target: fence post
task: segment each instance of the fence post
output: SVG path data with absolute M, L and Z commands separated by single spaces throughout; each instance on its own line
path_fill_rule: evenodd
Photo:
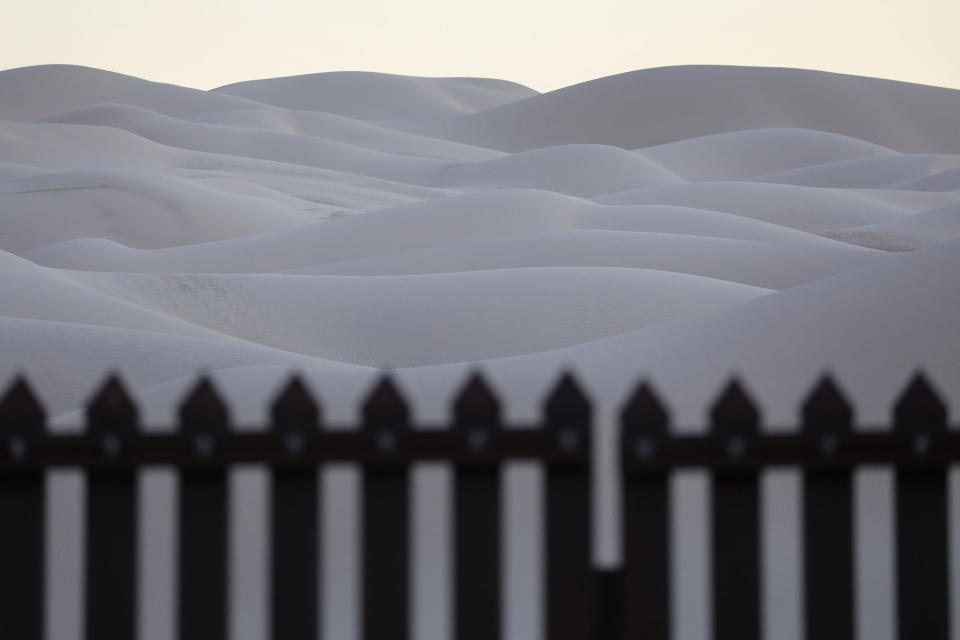
M 713 495 L 713 600 L 714 640 L 759 640 L 760 608 L 758 473 L 751 470 L 723 470 L 714 472 Z M 711 409 L 712 437 L 732 461 L 747 454 L 750 438 L 759 434 L 759 417 L 757 409 L 739 382 L 734 378 Z
M 546 476 L 547 486 L 546 523 L 547 637 L 551 640 L 582 640 L 593 637 L 593 592 L 594 584 L 591 568 L 590 528 L 592 519 L 590 509 L 590 467 L 591 437 L 590 430 L 591 410 L 590 403 L 571 373 L 563 374 L 545 402 L 546 428 L 550 446 L 565 456 L 562 461 L 553 460 L 547 463 Z
M 316 465 L 283 465 L 271 469 L 271 610 L 271 637 L 275 640 L 316 640 L 319 626 L 318 603 L 318 574 L 319 522 L 318 474 Z M 319 427 L 320 409 L 301 379 L 294 376 L 272 404 L 272 428 L 276 436 L 282 439 L 284 451 L 292 461 L 303 453 L 309 440 L 315 435 Z
M 623 638 L 643 638 L 649 640 L 668 640 L 670 636 L 670 573 L 669 501 L 668 473 L 660 471 L 630 470 L 630 464 L 636 462 L 643 463 L 655 460 L 664 439 L 668 437 L 668 414 L 650 384 L 639 384 L 621 411 L 621 466 L 623 472 L 624 566 L 625 609 L 623 613 Z
M 804 512 L 805 619 L 806 637 L 810 640 L 851 640 L 854 636 L 854 597 L 851 469 L 806 469 L 804 475 Z M 830 376 L 824 375 L 804 402 L 802 409 L 803 434 L 816 443 L 822 457 L 827 461 L 842 446 L 844 437 L 850 435 L 853 418 L 852 408 Z
M 87 640 L 126 640 L 136 636 L 137 582 L 137 472 L 132 468 L 90 470 L 87 475 L 86 554 L 86 604 L 85 627 Z M 108 460 L 122 459 L 130 437 L 137 435 L 138 412 L 119 378 L 111 375 L 93 397 L 86 410 L 87 433 L 98 442 L 101 455 Z
M 500 405 L 493 392 L 479 373 L 474 373 L 458 395 L 454 403 L 455 429 L 468 456 L 473 455 L 477 460 L 468 457 L 454 467 L 455 517 L 454 521 L 456 598 L 455 603 L 455 637 L 459 640 L 497 640 L 500 635 L 501 613 L 500 460 L 491 456 L 501 426 Z
M 363 404 L 363 427 L 372 444 L 373 452 L 364 459 L 363 510 L 363 597 L 364 636 L 365 640 L 404 640 L 408 637 L 409 597 L 409 491 L 408 464 L 396 455 L 408 428 L 408 405 L 389 376 L 384 375 Z
M 0 474 L 0 568 L 0 627 L 5 637 L 27 640 L 42 640 L 44 626 L 44 522 L 45 500 L 43 472 L 34 470 L 15 471 Z M 28 461 L 33 443 L 46 435 L 45 412 L 25 379 L 17 377 L 0 401 L 0 442 L 3 446 L 2 455 L 14 461 Z
M 179 640 L 225 640 L 227 619 L 227 593 L 226 589 L 228 544 L 226 529 L 227 511 L 226 469 L 220 467 L 193 467 L 180 470 L 179 531 Z M 228 435 L 227 410 L 208 378 L 201 378 L 179 408 L 180 432 L 190 438 L 193 454 L 200 461 L 216 452 L 218 441 Z
M 896 472 L 896 553 L 898 614 L 898 637 L 902 640 L 947 640 L 949 633 L 947 514 L 946 467 L 919 468 L 897 467 Z M 918 372 L 897 401 L 894 410 L 894 431 L 909 438 L 913 454 L 919 459 L 927 455 L 936 444 L 937 437 L 946 433 L 946 408 L 923 375 Z

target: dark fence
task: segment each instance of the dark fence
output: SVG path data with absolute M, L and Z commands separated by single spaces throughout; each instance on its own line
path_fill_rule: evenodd
M 896 468 L 896 557 L 898 638 L 944 640 L 948 637 L 947 468 L 960 458 L 960 434 L 947 431 L 945 407 L 919 373 L 895 403 L 892 427 L 881 431 L 852 430 L 852 409 L 835 384 L 825 376 L 803 405 L 801 426 L 788 434 L 763 432 L 757 408 L 737 381 L 731 381 L 711 410 L 711 428 L 702 436 L 672 434 L 667 413 L 651 387 L 642 383 L 624 404 L 620 445 L 623 488 L 624 558 L 621 569 L 600 571 L 591 567 L 591 407 L 573 377 L 565 374 L 546 399 L 541 424 L 504 426 L 496 396 L 479 375 L 472 376 L 453 403 L 453 423 L 443 430 L 411 429 L 407 404 L 389 377 L 382 378 L 364 402 L 362 424 L 355 430 L 325 430 L 319 406 L 302 383 L 293 378 L 273 404 L 271 425 L 259 432 L 230 430 L 226 407 L 209 382 L 202 378 L 180 406 L 178 430 L 162 434 L 140 431 L 136 407 L 117 378 L 109 378 L 90 403 L 83 435 L 50 435 L 45 428 L 44 410 L 24 380 L 17 380 L 0 402 L 0 633 L 5 640 L 34 640 L 44 636 L 44 472 L 53 466 L 81 467 L 87 476 L 85 637 L 89 640 L 127 640 L 136 636 L 137 472 L 146 465 L 168 465 L 180 471 L 178 633 L 180 640 L 219 640 L 227 635 L 227 469 L 235 463 L 260 463 L 270 468 L 272 476 L 270 574 L 271 637 L 276 640 L 315 639 L 320 631 L 318 470 L 325 462 L 352 461 L 363 468 L 363 637 L 368 640 L 404 640 L 409 628 L 409 466 L 419 460 L 449 461 L 454 471 L 454 634 L 457 640 L 496 640 L 501 630 L 500 466 L 512 459 L 538 460 L 545 467 L 546 640 L 665 640 L 671 637 L 669 475 L 678 468 L 699 467 L 712 471 L 714 639 L 751 640 L 761 636 L 759 472 L 770 466 L 803 468 L 805 627 L 810 640 L 853 639 L 855 615 L 851 476 L 858 464 L 891 464 Z

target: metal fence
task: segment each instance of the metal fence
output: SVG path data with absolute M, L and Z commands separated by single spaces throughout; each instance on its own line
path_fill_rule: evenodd
M 180 640 L 219 640 L 227 635 L 227 475 L 230 465 L 256 463 L 271 469 L 270 634 L 274 640 L 316 639 L 323 611 L 319 589 L 319 470 L 325 463 L 351 461 L 362 468 L 363 637 L 367 640 L 405 640 L 409 625 L 410 465 L 421 460 L 447 461 L 453 469 L 453 633 L 456 640 L 494 640 L 501 631 L 501 466 L 512 459 L 536 460 L 545 468 L 545 633 L 547 640 L 671 639 L 669 477 L 676 470 L 695 466 L 711 471 L 714 640 L 752 640 L 761 636 L 759 473 L 767 467 L 794 466 L 804 471 L 803 542 L 806 635 L 812 640 L 854 639 L 852 471 L 861 464 L 890 464 L 896 469 L 896 581 L 899 639 L 947 640 L 949 627 L 947 468 L 960 458 L 960 434 L 947 431 L 946 408 L 920 373 L 897 400 L 889 429 L 853 430 L 852 409 L 835 383 L 825 376 L 806 399 L 797 429 L 772 433 L 762 429 L 756 405 L 736 380 L 730 382 L 712 408 L 710 429 L 704 435 L 676 435 L 653 388 L 641 383 L 627 400 L 621 414 L 620 461 L 623 489 L 623 564 L 613 571 L 591 568 L 591 405 L 573 377 L 565 373 L 547 397 L 539 425 L 504 425 L 496 395 L 476 373 L 453 400 L 453 423 L 430 429 L 412 428 L 405 399 L 389 376 L 384 376 L 363 403 L 362 422 L 353 429 L 325 429 L 318 403 L 300 380 L 294 377 L 272 404 L 272 420 L 261 431 L 231 430 L 226 406 L 209 381 L 201 378 L 180 406 L 178 428 L 164 433 L 146 432 L 139 427 L 137 409 L 117 376 L 107 380 L 88 405 L 85 431 L 79 435 L 50 434 L 46 429 L 44 410 L 24 379 L 17 379 L 0 402 L 0 635 L 6 640 L 32 640 L 44 637 L 44 473 L 52 467 L 79 467 L 86 472 L 85 637 L 89 640 L 129 640 L 137 635 L 137 472 L 150 464 L 174 467 L 179 475 L 177 626 Z

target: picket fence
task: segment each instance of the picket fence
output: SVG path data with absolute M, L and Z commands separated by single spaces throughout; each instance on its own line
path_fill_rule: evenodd
M 269 607 L 272 640 L 313 640 L 320 634 L 318 470 L 324 463 L 350 461 L 362 468 L 362 632 L 365 640 L 405 640 L 409 625 L 410 464 L 421 460 L 447 461 L 453 469 L 453 632 L 456 640 L 496 640 L 501 632 L 501 466 L 515 459 L 536 460 L 545 468 L 545 634 L 547 640 L 666 640 L 671 639 L 669 477 L 676 470 L 697 466 L 712 472 L 713 637 L 717 640 L 753 640 L 761 637 L 759 475 L 765 468 L 785 466 L 803 469 L 803 584 L 805 632 L 810 640 L 853 640 L 855 615 L 852 474 L 859 465 L 886 464 L 895 468 L 896 586 L 898 639 L 946 640 L 949 636 L 947 469 L 960 459 L 960 434 L 947 429 L 946 408 L 922 374 L 917 374 L 895 402 L 891 425 L 884 429 L 853 429 L 851 406 L 828 375 L 808 395 L 795 431 L 763 431 L 756 405 L 737 380 L 731 380 L 711 409 L 710 428 L 702 435 L 676 435 L 652 386 L 641 383 L 623 405 L 619 447 L 623 502 L 623 562 L 621 568 L 601 570 L 591 567 L 591 404 L 572 375 L 564 373 L 546 400 L 540 425 L 505 425 L 493 389 L 475 373 L 453 401 L 453 422 L 442 429 L 413 429 L 406 401 L 390 376 L 383 376 L 362 405 L 362 423 L 351 430 L 324 428 L 319 405 L 302 381 L 293 377 L 272 406 L 272 421 L 261 431 L 232 431 L 227 408 L 209 380 L 201 378 L 180 406 L 178 428 L 165 433 L 140 430 L 137 408 L 117 376 L 109 377 L 87 406 L 85 431 L 77 436 L 48 433 L 44 410 L 24 378 L 14 381 L 0 403 L 0 636 L 6 640 L 38 640 L 44 636 L 44 473 L 54 467 L 78 467 L 86 473 L 85 639 L 128 640 L 137 636 L 137 473 L 152 464 L 175 468 L 179 475 L 177 625 L 179 640 L 223 640 L 227 634 L 227 473 L 231 465 L 256 463 L 269 467 L 271 478 Z

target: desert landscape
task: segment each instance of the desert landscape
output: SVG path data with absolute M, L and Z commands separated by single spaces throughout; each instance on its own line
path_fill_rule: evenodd
M 77 430 L 85 400 L 108 371 L 121 371 L 149 426 L 171 424 L 178 400 L 200 372 L 210 373 L 239 424 L 262 421 L 269 400 L 292 370 L 301 372 L 321 399 L 329 422 L 349 422 L 374 377 L 390 369 L 413 400 L 416 421 L 427 424 L 446 417 L 448 399 L 475 366 L 489 375 L 513 420 L 530 419 L 561 369 L 572 368 L 595 400 L 601 429 L 598 455 L 610 458 L 619 403 L 639 378 L 654 380 L 680 429 L 702 429 L 706 409 L 728 376 L 738 374 L 760 401 L 768 428 L 792 424 L 802 398 L 825 369 L 843 384 L 865 429 L 888 418 L 892 399 L 919 366 L 954 410 L 960 405 L 960 90 L 787 68 L 687 66 L 639 70 L 544 93 L 504 80 L 336 72 L 242 82 L 206 92 L 85 67 L 50 65 L 0 71 L 0 385 L 25 373 L 47 406 L 55 429 Z M 765 477 L 768 638 L 800 638 L 797 608 L 796 475 L 786 470 Z M 889 478 L 882 470 L 859 474 L 860 638 L 890 638 Z M 691 506 L 704 501 L 705 480 L 695 474 L 677 481 L 678 515 L 687 525 L 678 543 L 678 597 L 688 613 L 677 622 L 678 638 L 702 638 L 707 625 L 703 522 Z M 77 543 L 66 532 L 54 542 L 54 638 L 77 638 Z M 441 637 L 448 615 L 430 599 L 444 594 L 443 566 L 432 564 L 418 573 L 417 638 Z M 143 626 L 152 637 L 168 638 L 169 570 L 148 558 Z M 262 585 L 254 579 L 233 585 L 235 637 L 262 637 Z M 160 474 L 153 478 L 147 542 L 166 549 L 172 536 L 163 521 L 173 482 Z M 601 478 L 598 561 L 617 559 L 612 478 Z M 240 531 L 262 510 L 262 478 L 250 472 L 235 483 L 251 497 L 233 515 Z M 258 573 L 262 533 L 248 527 L 232 550 L 241 572 Z M 53 509 L 67 531 L 76 518 L 77 480 L 64 472 Z M 515 590 L 534 588 L 530 533 L 509 566 Z M 353 602 L 346 555 L 325 574 L 332 598 Z M 533 637 L 540 621 L 518 604 L 507 616 L 513 638 Z M 435 543 L 441 515 L 421 508 L 421 546 Z M 331 509 L 348 510 L 349 476 L 330 483 Z M 439 469 L 424 469 L 420 496 L 443 496 Z M 334 637 L 352 637 L 356 620 L 335 616 L 325 622 Z M 350 524 L 331 524 L 329 545 L 348 544 Z M 532 531 L 532 515 L 513 509 L 518 531 Z M 535 471 L 518 469 L 515 481 L 533 491 Z

